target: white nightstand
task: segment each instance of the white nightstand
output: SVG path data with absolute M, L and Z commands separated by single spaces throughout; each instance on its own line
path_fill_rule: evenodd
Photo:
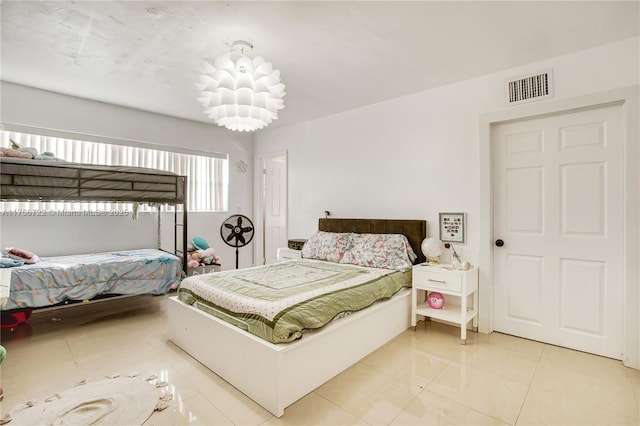
M 478 299 L 477 295 L 478 285 L 478 270 L 475 266 L 466 271 L 452 269 L 451 265 L 430 265 L 424 263 L 412 267 L 412 311 L 411 324 L 414 331 L 416 326 L 418 315 L 457 324 L 461 326 L 461 343 L 466 345 L 467 324 L 473 319 L 473 329 L 477 332 Z M 432 309 L 426 301 L 426 295 L 433 291 L 443 294 L 445 300 L 444 309 Z M 469 304 L 469 296 L 473 298 Z
M 287 247 L 277 248 L 277 258 L 279 261 L 291 259 L 300 259 L 302 256 L 302 252 L 301 250 L 297 250 L 291 249 Z

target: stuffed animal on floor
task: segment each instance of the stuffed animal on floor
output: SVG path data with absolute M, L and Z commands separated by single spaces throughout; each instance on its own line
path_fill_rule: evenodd
M 12 329 L 23 323 L 27 322 L 30 317 L 32 313 L 32 309 L 28 308 L 16 310 L 9 312 L 3 312 L 0 316 L 0 327 Z
M 208 249 L 210 247 L 208 243 L 204 238 L 200 237 L 194 237 L 192 240 L 192 244 L 195 249 L 204 250 Z
M 205 250 L 198 249 L 188 252 L 187 257 L 187 266 L 191 268 L 206 265 L 210 265 L 219 262 L 219 257 L 215 253 L 215 249 L 209 248 Z
M 188 252 L 187 255 L 187 266 L 191 268 L 194 268 L 199 266 L 200 265 L 199 256 L 196 252 Z
M 215 249 L 209 246 L 209 245 L 205 239 L 201 237 L 194 237 L 192 240 L 192 249 L 188 251 L 187 262 L 187 266 L 192 268 L 200 266 L 218 263 L 219 258 L 216 254 Z
M 216 254 L 214 249 L 210 247 L 205 250 L 197 250 L 197 254 L 198 253 L 200 258 L 200 262 L 206 265 L 209 265 L 218 262 L 219 258 Z

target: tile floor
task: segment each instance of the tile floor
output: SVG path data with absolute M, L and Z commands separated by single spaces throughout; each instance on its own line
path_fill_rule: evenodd
M 471 333 L 466 346 L 460 345 L 458 328 L 437 323 L 421 322 L 415 332 L 408 330 L 372 354 L 286 409 L 283 417 L 277 419 L 168 341 L 166 335 L 165 298 L 147 296 L 37 312 L 28 323 L 12 331 L 2 331 L 2 343 L 9 353 L 0 370 L 5 396 L 0 405 L 1 415 L 28 399 L 41 399 L 72 386 L 83 378 L 98 379 L 115 372 L 126 373 L 156 374 L 169 383 L 167 390 L 175 396 L 169 408 L 150 417 L 145 425 L 349 425 L 430 425 L 520 425 L 539 424 L 562 425 L 640 425 L 640 371 L 625 368 L 621 362 L 497 333 L 486 335 Z

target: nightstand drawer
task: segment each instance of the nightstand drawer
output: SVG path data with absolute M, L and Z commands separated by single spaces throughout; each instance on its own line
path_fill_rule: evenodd
M 431 270 L 426 267 L 415 267 L 413 270 L 413 284 L 419 287 L 427 286 L 430 288 L 445 290 L 456 292 L 461 292 L 462 288 L 462 276 L 459 274 L 454 274 Z

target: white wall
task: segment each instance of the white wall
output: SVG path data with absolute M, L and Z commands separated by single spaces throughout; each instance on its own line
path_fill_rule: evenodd
M 235 268 L 235 250 L 225 245 L 220 238 L 219 229 L 223 220 L 231 214 L 240 212 L 250 216 L 253 211 L 253 135 L 227 131 L 215 125 L 186 120 L 54 93 L 1 81 L 1 100 L 0 121 L 49 129 L 152 143 L 164 146 L 183 147 L 197 150 L 229 154 L 229 212 L 219 213 L 190 213 L 188 237 L 203 236 L 222 258 L 223 268 Z M 156 215 L 141 214 L 139 220 L 133 221 L 131 217 L 111 218 L 46 217 L 42 218 L 14 217 L 0 217 L 0 247 L 19 246 L 45 256 L 50 255 L 156 246 Z M 164 215 L 162 236 L 173 240 L 172 215 Z M 240 266 L 251 266 L 253 257 L 251 248 L 247 247 L 240 253 Z M 246 173 L 238 172 L 235 163 L 242 160 L 249 165 Z
M 359 217 L 427 219 L 429 234 L 438 236 L 438 212 L 467 212 L 467 244 L 459 246 L 462 256 L 473 263 L 478 260 L 479 234 L 478 216 L 481 202 L 479 192 L 479 117 L 484 114 L 515 107 L 504 106 L 503 81 L 525 74 L 552 68 L 555 90 L 554 100 L 573 97 L 639 83 L 639 38 L 634 38 L 597 48 L 579 52 L 449 85 L 292 126 L 268 129 L 255 135 L 255 153 L 287 150 L 288 156 L 289 189 L 288 212 L 288 238 L 305 238 L 317 229 L 317 220 L 325 210 L 331 211 L 333 217 Z
M 287 150 L 289 171 L 288 238 L 305 238 L 316 230 L 318 218 L 328 209 L 334 217 L 362 217 L 427 219 L 429 234 L 438 236 L 438 212 L 467 212 L 467 244 L 455 246 L 464 259 L 480 266 L 481 275 L 490 268 L 484 254 L 492 244 L 492 234 L 482 227 L 491 226 L 481 213 L 491 201 L 481 189 L 481 178 L 491 171 L 487 155 L 480 156 L 480 118 L 525 106 L 505 106 L 503 94 L 504 80 L 552 68 L 555 93 L 552 99 L 535 102 L 540 105 L 591 97 L 600 93 L 638 85 L 640 81 L 640 39 L 638 37 L 492 74 L 289 127 L 269 129 L 256 135 L 255 142 L 256 153 Z M 625 364 L 640 369 L 639 327 L 637 321 L 640 309 L 637 266 L 628 268 L 625 278 L 625 340 Z M 638 165 L 638 115 L 629 114 L 630 119 L 627 146 L 633 148 L 627 169 L 628 201 L 637 206 Z M 481 332 L 490 331 L 490 277 L 482 275 L 479 313 Z M 625 226 L 631 235 L 638 235 L 638 215 L 633 213 L 633 206 L 628 205 Z M 637 258 L 638 245 L 625 242 L 628 255 Z

